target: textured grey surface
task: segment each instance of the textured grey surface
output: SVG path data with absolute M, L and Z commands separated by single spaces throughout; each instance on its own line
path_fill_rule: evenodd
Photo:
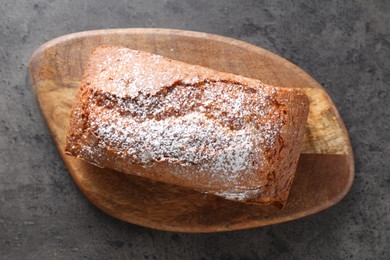
M 0 2 L 0 255 L 0 259 L 102 259 L 117 258 L 142 259 L 390 259 L 390 92 L 390 1 L 240 1 L 178 1 L 117 1 L 114 5 L 104 1 L 36 1 L 19 0 Z M 257 229 L 213 234 L 183 234 L 157 231 L 121 222 L 104 214 L 85 199 L 72 181 L 53 143 L 39 110 L 32 91 L 26 84 L 29 57 L 36 48 L 46 41 L 61 35 L 84 30 L 117 27 L 164 27 L 208 32 L 236 38 L 265 48 L 290 60 L 308 72 L 324 86 L 336 104 L 350 133 L 356 161 L 356 178 L 350 193 L 339 204 L 321 213 L 292 222 Z

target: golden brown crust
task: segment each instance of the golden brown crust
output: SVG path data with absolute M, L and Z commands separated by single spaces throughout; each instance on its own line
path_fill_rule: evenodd
M 277 88 L 263 84 L 260 81 L 167 59 L 160 56 L 120 47 L 103 46 L 96 49 L 91 57 L 73 107 L 67 135 L 66 152 L 101 167 L 110 168 L 126 173 L 174 184 L 240 201 L 265 204 L 276 203 L 284 205 L 293 179 L 298 159 L 308 112 L 308 99 L 300 90 Z

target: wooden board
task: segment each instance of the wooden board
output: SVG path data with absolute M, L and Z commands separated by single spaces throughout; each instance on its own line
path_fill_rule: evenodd
M 55 39 L 41 46 L 33 55 L 30 62 L 30 74 L 39 104 L 60 153 L 78 187 L 91 202 L 110 215 L 128 222 L 157 229 L 187 232 L 211 232 L 232 230 L 256 227 L 288 221 L 312 214 L 334 205 L 347 193 L 352 183 L 354 175 L 353 155 L 348 135 L 343 123 L 331 99 L 317 82 L 302 70 L 288 61 L 261 48 L 236 40 L 220 36 L 203 33 L 165 29 L 113 29 L 76 33 Z M 106 169 L 100 169 L 82 161 L 64 154 L 65 135 L 71 107 L 88 58 L 93 48 L 102 44 L 121 45 L 127 47 L 147 51 L 192 64 L 198 64 L 222 71 L 259 79 L 266 83 L 280 86 L 302 88 L 310 99 L 310 110 L 305 139 L 295 178 L 286 208 L 282 210 L 273 206 L 258 206 L 229 201 L 216 197 L 170 185 L 156 182 Z

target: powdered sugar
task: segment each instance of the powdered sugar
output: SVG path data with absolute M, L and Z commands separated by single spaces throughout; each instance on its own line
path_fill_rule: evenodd
M 120 117 L 112 109 L 111 113 L 99 114 L 94 115 L 91 119 L 92 125 L 98 138 L 102 140 L 102 144 L 108 147 L 115 147 L 120 155 L 130 158 L 132 163 L 140 163 L 146 166 L 158 161 L 167 161 L 171 163 L 177 163 L 184 166 L 197 165 L 201 165 L 200 170 L 204 170 L 221 173 L 221 177 L 229 172 L 232 179 L 238 178 L 238 173 L 245 171 L 253 171 L 261 161 L 258 154 L 254 153 L 256 141 L 250 133 L 250 129 L 244 129 L 237 131 L 232 131 L 228 128 L 219 125 L 199 112 L 193 112 L 181 117 L 175 118 L 169 118 L 162 120 L 151 119 L 140 123 L 132 118 Z M 248 163 L 256 160 L 256 164 L 253 164 L 248 167 Z M 116 120 L 110 120 L 110 118 L 116 118 Z
M 238 192 L 217 192 L 214 194 L 225 198 L 231 200 L 245 201 L 258 195 L 259 191 L 258 189 L 256 190 L 245 190 Z
M 88 105 L 86 110 L 87 124 L 82 138 L 85 142 L 82 147 L 82 151 L 91 163 L 99 164 L 100 156 L 112 151 L 129 164 L 139 164 L 149 168 L 159 162 L 168 162 L 176 167 L 172 168 L 176 175 L 210 173 L 209 181 L 219 183 L 224 182 L 233 183 L 236 188 L 245 187 L 241 180 L 253 179 L 253 187 L 259 187 L 259 179 L 267 177 L 259 177 L 262 169 L 266 169 L 268 164 L 267 150 L 271 149 L 283 124 L 283 119 L 273 94 L 274 89 L 255 85 L 246 85 L 244 80 L 238 77 L 233 79 L 222 80 L 207 69 L 197 66 L 172 63 L 163 57 L 122 49 L 114 56 L 108 56 L 93 69 L 101 72 L 89 79 L 88 88 L 92 91 L 88 100 Z M 225 197 L 234 196 L 239 200 L 240 194 L 227 192 L 219 194 Z

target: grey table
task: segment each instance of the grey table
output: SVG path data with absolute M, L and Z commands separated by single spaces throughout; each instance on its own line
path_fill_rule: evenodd
M 24 0 L 4 1 L 0 3 L 0 252 L 0 259 L 107 259 L 111 258 L 146 259 L 376 259 L 390 259 L 390 79 L 390 1 L 240 1 L 178 1 L 120 1 L 110 4 L 106 1 L 30 1 Z M 265 48 L 290 60 L 308 72 L 323 85 L 334 101 L 349 131 L 356 159 L 356 178 L 351 191 L 339 204 L 318 214 L 295 221 L 262 228 L 224 233 L 204 234 L 188 234 L 157 231 L 122 222 L 106 215 L 89 203 L 74 184 L 57 152 L 38 107 L 32 89 L 26 85 L 29 57 L 36 48 L 46 41 L 61 35 L 84 30 L 117 27 L 162 27 L 209 32 L 239 39 Z

